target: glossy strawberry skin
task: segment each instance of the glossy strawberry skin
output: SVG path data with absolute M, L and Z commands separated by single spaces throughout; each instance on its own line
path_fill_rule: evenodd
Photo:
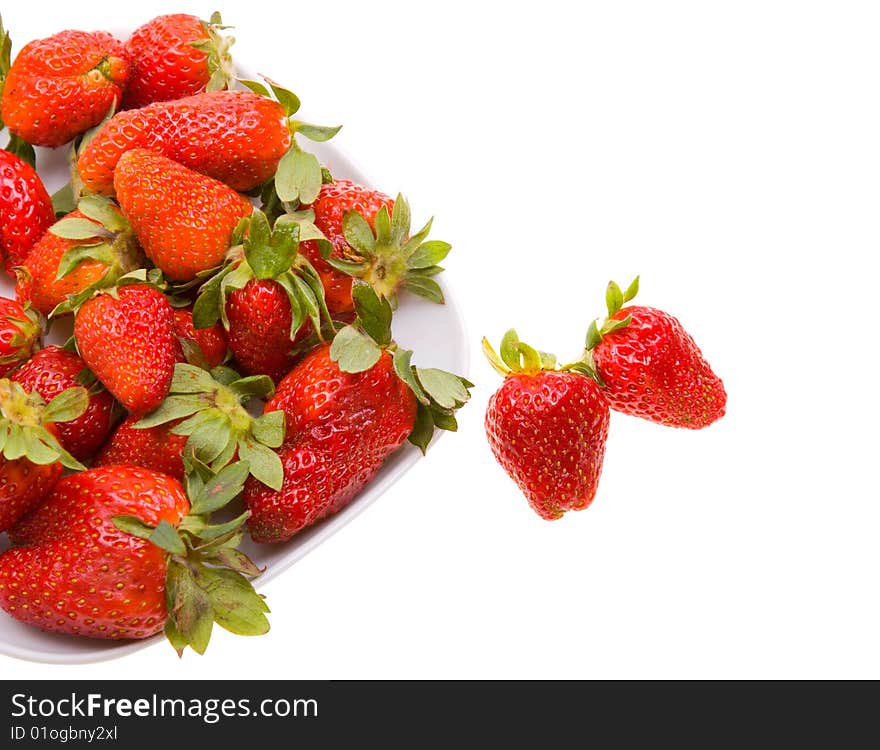
M 22 517 L 44 499 L 61 477 L 64 468 L 57 462 L 38 466 L 24 457 L 10 461 L 0 454 L 0 533 L 7 531 Z M 47 425 L 46 429 L 57 436 L 55 425 Z
M 311 325 L 307 323 L 302 326 L 292 342 L 290 336 L 292 315 L 289 301 L 285 291 L 275 280 L 250 279 L 245 286 L 230 293 L 226 303 L 226 312 L 229 323 L 228 342 L 240 372 L 246 375 L 264 374 L 277 381 L 289 371 L 295 360 L 294 350 L 297 343 L 311 331 Z
M 494 456 L 523 492 L 533 510 L 545 520 L 558 520 L 566 511 L 587 509 L 595 497 L 603 462 L 609 422 L 609 407 L 597 383 L 590 378 L 574 372 L 542 371 L 537 373 L 508 375 L 502 385 L 489 400 L 485 418 L 486 434 Z
M 319 520 L 344 508 L 375 475 L 386 459 L 406 441 L 414 426 L 417 406 L 414 394 L 395 374 L 391 354 L 383 352 L 378 363 L 368 371 L 354 374 L 342 372 L 329 356 L 330 344 L 321 344 L 311 352 L 279 383 L 275 397 L 266 404 L 265 411 L 284 410 L 287 423 L 286 444 L 279 450 L 285 477 L 281 491 L 277 493 L 251 477 L 245 485 L 244 500 L 252 514 L 248 524 L 253 540 L 263 543 L 282 542 Z
M 8 273 L 12 273 L 11 269 L 23 262 L 32 248 L 56 219 L 50 197 L 41 179 L 32 167 L 17 156 L 5 150 L 0 150 L 0 256 Z
M 132 284 L 117 288 L 114 294 L 99 294 L 83 304 L 75 316 L 74 333 L 81 356 L 93 373 L 131 414 L 141 415 L 153 410 L 164 400 L 170 388 L 179 344 L 174 334 L 173 311 L 168 301 L 160 292 L 146 285 Z
M 218 180 L 241 192 L 246 192 L 260 185 L 274 175 L 278 162 L 290 146 L 291 137 L 283 107 L 276 102 L 248 91 L 206 92 L 174 101 L 157 103 L 139 109 L 120 112 L 104 125 L 80 156 L 77 166 L 87 191 L 108 195 L 113 195 L 113 173 L 122 154 L 134 148 L 147 148 L 168 157 L 190 169 Z
M 40 328 L 18 301 L 0 296 L 0 378 L 13 371 L 29 358 L 39 345 L 39 340 L 41 333 Z
M 186 14 L 170 14 L 156 17 L 134 31 L 125 44 L 132 68 L 122 105 L 126 109 L 142 107 L 149 104 L 182 98 L 204 91 L 211 76 L 206 52 L 195 47 L 192 43 L 210 39 L 198 17 Z
M 194 328 L 191 308 L 175 308 L 174 313 L 174 330 L 179 342 L 186 340 L 198 346 L 204 358 L 204 364 L 211 370 L 225 361 L 228 353 L 228 344 L 226 335 L 221 323 L 217 323 L 209 328 L 201 329 Z M 176 360 L 185 363 L 186 359 L 182 346 Z
M 100 279 L 108 269 L 106 263 L 93 259 L 83 260 L 76 268 L 60 280 L 56 279 L 60 263 L 65 253 L 83 241 L 77 240 L 67 240 L 47 231 L 33 247 L 24 262 L 20 264 L 20 269 L 17 275 L 16 296 L 21 303 L 28 302 L 35 309 L 45 315 L 49 315 L 55 307 L 68 297 L 85 289 Z M 67 215 L 68 218 L 86 218 L 82 212 L 76 210 Z M 96 237 L 86 242 L 99 240 Z
M 180 420 L 154 427 L 142 429 L 133 427 L 141 418 L 129 415 L 119 426 L 97 456 L 94 465 L 99 466 L 128 465 L 139 466 L 168 475 L 182 482 L 185 475 L 183 460 L 183 453 L 188 437 L 173 434 L 171 430 L 179 424 Z
M 332 183 L 322 185 L 319 196 L 311 206 L 315 213 L 315 224 L 333 246 L 332 257 L 342 260 L 351 260 L 355 252 L 343 237 L 342 223 L 345 213 L 352 210 L 359 212 L 373 228 L 376 215 L 384 205 L 391 213 L 395 201 L 383 193 L 363 187 L 351 181 L 339 179 Z M 352 277 L 333 268 L 322 258 L 316 242 L 307 240 L 300 245 L 300 250 L 310 261 L 320 276 L 325 289 L 326 301 L 331 314 L 347 313 L 354 309 L 351 293 Z
M 232 234 L 240 220 L 253 212 L 253 207 L 247 199 L 221 182 L 193 171 L 163 156 L 144 149 L 132 149 L 122 155 L 115 170 L 114 183 L 117 199 L 146 254 L 168 279 L 175 281 L 190 281 L 201 271 L 213 268 L 221 264 L 229 247 Z
M 76 378 L 87 366 L 76 353 L 54 346 L 49 346 L 37 352 L 21 367 L 10 376 L 12 380 L 21 384 L 27 392 L 37 392 L 46 403 L 67 389 L 81 385 Z M 110 393 L 102 389 L 96 392 L 89 392 L 89 403 L 85 412 L 73 421 L 55 423 L 61 445 L 81 462 L 92 456 L 105 441 L 113 426 L 114 418 L 114 399 Z
M 628 306 L 612 315 L 612 320 L 622 320 L 631 315 L 632 319 L 629 325 L 605 335 L 592 352 L 595 367 L 605 386 L 605 394 L 612 408 L 617 411 L 668 426 L 693 429 L 706 427 L 724 415 L 726 408 L 726 394 L 722 381 L 711 369 L 694 341 L 676 318 L 660 310 L 642 306 Z
M 0 606 L 15 619 L 48 631 L 102 639 L 142 639 L 162 631 L 166 617 L 165 594 L 166 554 L 152 543 L 118 530 L 111 520 L 115 515 L 132 515 L 153 526 L 164 520 L 175 527 L 190 508 L 182 485 L 170 477 L 138 467 L 115 466 L 95 468 L 63 478 L 39 508 L 21 520 L 9 533 L 15 546 L 0 555 Z
M 9 130 L 24 140 L 37 146 L 58 147 L 101 122 L 115 100 L 119 102 L 129 75 L 128 59 L 122 43 L 106 32 L 63 31 L 50 37 L 30 42 L 18 54 L 5 81 L 2 99 L 2 118 Z

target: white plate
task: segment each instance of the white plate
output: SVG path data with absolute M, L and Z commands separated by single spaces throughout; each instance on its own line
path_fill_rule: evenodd
M 469 352 L 465 327 L 458 308 L 441 275 L 439 280 L 444 289 L 447 304 L 439 306 L 404 293 L 394 321 L 394 337 L 402 346 L 415 350 L 414 361 L 423 366 L 439 367 L 466 377 L 469 371 Z M 299 534 L 287 543 L 278 545 L 256 545 L 247 540 L 242 549 L 267 571 L 255 582 L 258 587 L 281 573 L 364 510 L 422 458 L 421 452 L 407 444 L 388 460 L 374 479 L 352 503 L 339 513 Z M 0 653 L 22 659 L 50 663 L 88 663 L 116 658 L 141 648 L 154 640 L 130 642 L 107 642 L 49 633 L 21 624 L 0 611 Z M 336 177 L 351 179 L 365 185 L 372 184 L 353 160 L 343 154 L 332 143 L 318 144 L 308 142 L 306 147 L 314 152 Z M 67 181 L 66 146 L 55 150 L 38 149 L 37 168 L 50 194 Z M 0 282 L 0 296 L 14 297 L 14 287 L 4 273 Z M 54 329 L 47 343 L 62 343 L 66 335 Z M 0 553 L 9 546 L 5 533 L 0 535 Z M 420 226 L 428 217 L 417 213 L 413 223 Z M 388 186 L 376 185 L 378 189 L 389 190 Z M 253 78 L 246 70 L 242 77 Z

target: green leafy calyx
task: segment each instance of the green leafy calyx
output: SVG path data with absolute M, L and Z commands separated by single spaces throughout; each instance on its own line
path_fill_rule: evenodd
M 214 12 L 209 21 L 201 21 L 202 28 L 207 38 L 189 43 L 194 47 L 204 52 L 207 56 L 207 64 L 210 76 L 206 86 L 206 91 L 216 91 L 227 89 L 236 78 L 233 62 L 229 50 L 235 41 L 234 37 L 221 34 L 220 32 L 233 27 L 223 25 L 221 16 L 219 12 Z
M 597 346 L 606 335 L 629 325 L 631 321 L 630 315 L 618 321 L 612 318 L 622 309 L 624 304 L 630 301 L 637 295 L 639 288 L 639 278 L 637 275 L 624 292 L 615 281 L 610 281 L 606 290 L 606 297 L 607 317 L 600 324 L 598 319 L 593 321 L 588 328 L 585 348 L 588 353 Z

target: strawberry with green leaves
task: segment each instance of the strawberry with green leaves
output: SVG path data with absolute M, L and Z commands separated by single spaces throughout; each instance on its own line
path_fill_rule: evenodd
M 192 364 L 205 369 L 210 370 L 225 362 L 229 353 L 227 338 L 224 330 L 219 321 L 209 328 L 196 329 L 193 322 L 192 307 L 174 309 L 174 329 L 180 346 L 180 350 L 177 361 Z
M 0 261 L 7 272 L 13 274 L 12 269 L 24 262 L 31 250 L 55 219 L 51 200 L 41 179 L 32 166 L 18 156 L 5 150 L 0 150 Z
M 74 334 L 80 355 L 92 372 L 129 413 L 140 415 L 152 411 L 164 400 L 170 388 L 179 346 L 174 330 L 173 310 L 167 298 L 153 286 L 143 283 L 129 283 L 106 290 L 102 290 L 82 305 L 75 314 Z
M 124 44 L 131 63 L 131 72 L 121 108 L 128 109 L 142 107 L 152 103 L 178 99 L 205 91 L 223 90 L 235 78 L 229 48 L 235 39 L 220 34 L 225 28 L 219 13 L 214 13 L 209 22 L 192 15 L 179 13 L 159 16 L 136 29 Z
M 715 422 L 725 414 L 727 397 L 723 382 L 712 370 L 696 343 L 676 318 L 658 309 L 636 305 L 623 306 L 637 295 L 639 281 L 637 277 L 625 292 L 614 281 L 609 284 L 606 295 L 607 317 L 601 324 L 594 320 L 588 332 L 584 362 L 595 370 L 603 385 L 605 394 L 612 408 L 617 411 L 668 426 L 691 429 L 701 429 Z
M 394 200 L 380 192 L 341 178 L 322 186 L 318 197 L 310 207 L 311 213 L 307 215 L 328 242 L 312 240 L 303 242 L 302 251 L 318 270 L 325 288 L 328 307 L 333 314 L 345 314 L 354 309 L 351 292 L 353 278 L 359 278 L 370 284 L 376 292 L 396 306 L 398 290 L 403 289 L 437 303 L 444 302 L 442 290 L 433 277 L 444 270 L 438 265 L 452 249 L 448 243 L 437 240 L 426 241 L 432 222 L 410 237 L 410 207 L 401 195 Z
M 11 380 L 21 385 L 27 393 L 35 393 L 47 402 L 69 390 L 83 386 L 88 387 L 88 406 L 78 418 L 56 423 L 59 441 L 64 448 L 80 461 L 90 458 L 102 445 L 111 431 L 116 420 L 113 396 L 97 383 L 81 358 L 74 352 L 55 346 L 49 346 L 37 352 L 10 376 Z
M 28 143 L 39 146 L 58 147 L 101 122 L 109 110 L 120 100 L 129 76 L 128 58 L 122 43 L 108 33 L 67 30 L 46 38 L 32 41 L 23 47 L 13 62 L 5 78 L 0 106 L 3 122 L 13 135 Z
M 455 375 L 432 368 L 417 368 L 411 364 L 412 351 L 399 349 L 391 339 L 391 306 L 387 300 L 380 299 L 366 283 L 357 281 L 353 290 L 359 320 L 339 331 L 332 343 L 321 344 L 306 355 L 280 383 L 275 395 L 266 403 L 265 416 L 282 411 L 288 423 L 285 444 L 278 450 L 284 473 L 283 486 L 277 491 L 249 478 L 243 496 L 252 515 L 247 525 L 254 540 L 263 543 L 282 542 L 321 519 L 344 508 L 376 474 L 386 460 L 408 439 L 425 451 L 435 428 L 454 430 L 458 427 L 453 413 L 468 400 L 471 383 Z
M 250 202 L 234 190 L 221 182 L 193 171 L 163 156 L 145 149 L 132 149 L 121 156 L 114 174 L 114 183 L 117 199 L 147 257 L 172 281 L 191 281 L 200 273 L 220 265 L 230 245 L 231 237 L 239 221 L 254 212 Z
M 32 356 L 39 346 L 40 338 L 42 331 L 38 318 L 28 306 L 24 306 L 16 300 L 0 297 L 0 378 L 13 371 Z
M 298 345 L 312 332 L 320 332 L 330 318 L 319 276 L 305 257 L 298 252 L 301 224 L 284 215 L 271 227 L 265 214 L 256 210 L 249 220 L 238 228 L 234 240 L 239 243 L 230 252 L 230 261 L 221 271 L 201 286 L 193 311 L 195 330 L 211 327 L 221 320 L 227 332 L 229 347 L 241 372 L 247 375 L 267 375 L 275 381 L 283 377 L 299 356 Z
M 257 635 L 268 632 L 267 607 L 248 580 L 260 572 L 238 548 L 247 514 L 226 523 L 211 523 L 211 515 L 239 494 L 248 467 L 240 462 L 207 481 L 193 471 L 185 487 L 172 477 L 138 467 L 120 466 L 93 468 L 61 479 L 39 508 L 11 528 L 10 537 L 15 545 L 0 556 L 0 607 L 17 620 L 47 631 L 106 640 L 143 639 L 163 631 L 181 656 L 187 645 L 200 654 L 206 650 L 215 623 L 236 634 Z
M 85 468 L 59 444 L 56 423 L 74 420 L 81 416 L 87 408 L 88 398 L 85 388 L 79 387 L 68 389 L 51 400 L 47 405 L 37 392 L 28 392 L 19 384 L 7 379 L 0 379 L 0 532 L 6 531 L 20 518 L 42 500 L 60 478 L 64 467 L 80 470 Z
M 554 357 L 536 350 L 519 340 L 515 331 L 511 330 L 503 338 L 499 357 L 484 338 L 482 347 L 494 369 L 504 376 L 504 383 L 490 398 L 485 417 L 485 429 L 493 455 L 525 495 L 531 508 L 545 520 L 559 519 L 566 511 L 587 509 L 595 497 L 603 463 L 609 423 L 609 407 L 601 388 L 580 362 L 558 369 Z

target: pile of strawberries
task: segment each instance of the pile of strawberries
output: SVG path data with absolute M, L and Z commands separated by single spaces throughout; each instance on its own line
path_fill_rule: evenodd
M 501 343 L 499 356 L 484 338 L 483 350 L 493 367 L 506 379 L 490 400 L 485 417 L 486 434 L 496 459 L 524 493 L 532 509 L 545 520 L 557 520 L 570 510 L 584 510 L 594 501 L 603 464 L 611 409 L 669 427 L 703 429 L 723 417 L 728 397 L 721 379 L 714 373 L 695 342 L 676 318 L 657 308 L 629 304 L 639 291 L 638 277 L 624 290 L 612 280 L 606 289 L 607 318 L 590 324 L 581 358 L 560 368 L 555 357 L 521 342 L 513 329 L 506 333 Z
M 236 81 L 219 15 L 207 22 L 181 14 L 154 18 L 123 42 L 104 32 L 66 31 L 26 44 L 12 62 L 9 36 L 0 25 L 1 114 L 10 142 L 0 154 L 0 239 L 3 267 L 15 280 L 16 300 L 0 299 L 0 533 L 7 532 L 12 545 L 0 558 L 0 606 L 14 618 L 45 630 L 106 639 L 146 638 L 163 630 L 176 649 L 205 652 L 214 622 L 237 634 L 265 633 L 267 606 L 250 584 L 258 568 L 238 549 L 245 533 L 260 543 L 281 543 L 350 502 L 407 439 L 425 450 L 435 429 L 456 430 L 455 411 L 469 399 L 470 382 L 438 369 L 417 367 L 391 337 L 391 322 L 399 294 L 412 293 L 442 304 L 444 294 L 434 278 L 451 245 L 427 238 L 431 224 L 412 233 L 407 202 L 332 176 L 299 140 L 327 141 L 339 130 L 297 120 L 298 97 L 272 81 Z M 50 198 L 34 167 L 34 146 L 54 148 L 68 144 L 71 182 Z M 47 325 L 72 317 L 73 335 L 65 346 L 40 347 Z

